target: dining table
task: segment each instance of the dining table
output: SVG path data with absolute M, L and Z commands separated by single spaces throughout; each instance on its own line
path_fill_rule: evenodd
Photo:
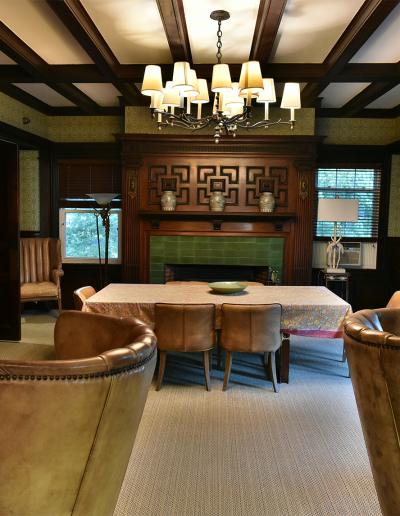
M 214 291 L 207 285 L 179 284 L 116 284 L 108 285 L 84 302 L 82 310 L 87 312 L 100 313 L 124 317 L 135 316 L 154 329 L 155 323 L 155 303 L 197 304 L 210 303 L 216 306 L 215 329 L 221 330 L 221 308 L 224 303 L 241 304 L 264 304 L 279 303 L 282 307 L 281 330 L 283 335 L 282 344 L 277 357 L 277 374 L 279 383 L 289 383 L 290 335 L 294 334 L 308 337 L 343 338 L 342 324 L 344 319 L 352 310 L 348 303 L 325 287 L 319 286 L 247 286 L 243 291 L 232 294 L 222 294 Z

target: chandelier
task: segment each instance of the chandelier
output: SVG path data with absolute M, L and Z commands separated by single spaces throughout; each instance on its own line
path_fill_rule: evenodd
M 151 102 L 150 106 L 152 119 L 156 117 L 159 131 L 164 127 L 179 127 L 193 132 L 215 125 L 214 143 L 219 143 L 221 132 L 235 137 L 238 127 L 248 130 L 279 124 L 290 124 L 293 131 L 295 123 L 295 109 L 301 108 L 300 97 L 300 87 L 298 83 L 286 83 L 282 97 L 281 108 L 290 109 L 290 120 L 285 122 L 280 119 L 274 122 L 269 121 L 269 104 L 276 102 L 274 79 L 262 77 L 259 61 L 249 61 L 242 64 L 239 82 L 232 82 L 230 73 L 229 66 L 221 63 L 222 57 L 222 39 L 221 22 L 230 18 L 230 14 L 225 11 L 220 10 L 211 12 L 210 16 L 213 20 L 218 21 L 217 42 L 217 54 L 218 64 L 214 64 L 211 85 L 211 91 L 215 93 L 212 114 L 202 117 L 202 104 L 210 101 L 207 83 L 206 79 L 198 79 L 195 71 L 191 69 L 188 62 L 174 62 L 173 78 L 163 87 L 160 65 L 146 65 L 141 91 L 143 95 L 151 96 Z M 258 103 L 264 103 L 264 119 L 252 124 L 252 101 L 254 97 Z M 197 104 L 197 116 L 193 116 L 191 112 L 191 104 Z M 177 107 L 178 114 L 174 113 Z

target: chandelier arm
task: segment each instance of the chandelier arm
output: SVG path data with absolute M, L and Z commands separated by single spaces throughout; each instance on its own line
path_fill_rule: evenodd
M 242 128 L 244 128 L 248 130 L 250 129 L 262 127 L 268 127 L 271 125 L 275 125 L 283 123 L 285 123 L 286 122 L 281 122 L 281 120 L 279 120 L 275 122 L 267 122 L 263 120 L 264 121 L 260 121 L 252 125 L 244 125 L 240 123 L 236 123 L 236 125 Z

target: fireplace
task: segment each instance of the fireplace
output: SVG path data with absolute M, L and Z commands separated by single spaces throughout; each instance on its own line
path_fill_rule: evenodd
M 164 278 L 165 282 L 172 281 L 204 281 L 208 282 L 221 281 L 255 281 L 267 284 L 269 278 L 270 266 L 238 265 L 208 264 L 187 264 L 177 263 L 175 264 L 164 264 Z

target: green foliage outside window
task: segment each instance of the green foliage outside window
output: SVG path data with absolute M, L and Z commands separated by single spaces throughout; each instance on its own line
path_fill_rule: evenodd
M 65 213 L 65 237 L 66 257 L 71 258 L 98 258 L 99 254 L 96 224 L 96 217 L 93 212 L 69 212 Z M 109 252 L 108 253 L 109 258 L 118 258 L 118 213 L 110 213 L 110 220 Z M 99 217 L 99 228 L 101 255 L 103 259 L 105 255 L 105 229 L 102 223 L 101 217 Z

